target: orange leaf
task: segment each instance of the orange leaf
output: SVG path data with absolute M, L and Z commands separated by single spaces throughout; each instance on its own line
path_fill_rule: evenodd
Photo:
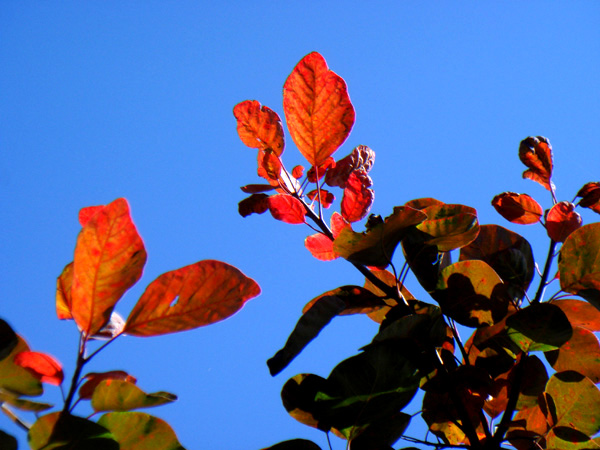
M 600 182 L 591 182 L 585 184 L 579 191 L 576 196 L 582 199 L 578 202 L 578 206 L 589 208 L 598 213 L 600 213 Z
M 324 59 L 319 53 L 313 52 L 304 57 L 296 66 L 284 84 L 284 108 L 286 119 L 291 136 L 299 150 L 312 166 L 319 166 L 338 149 L 348 136 L 354 123 L 355 115 L 344 80 L 329 69 Z
M 335 160 L 331 157 L 328 157 L 320 166 L 316 168 L 314 166 L 310 168 L 307 174 L 307 178 L 310 183 L 315 183 L 323 177 L 327 173 L 329 169 L 334 168 L 336 164 Z M 317 176 L 318 173 L 318 178 Z
M 36 378 L 42 382 L 54 385 L 60 385 L 64 378 L 62 368 L 60 363 L 52 357 L 43 353 L 29 351 L 25 351 L 17 354 L 14 358 L 15 364 L 26 369 Z
M 124 333 L 137 336 L 153 336 L 193 329 L 225 319 L 239 310 L 246 301 L 260 294 L 260 289 L 255 281 L 247 277 L 236 268 L 223 262 L 211 260 L 205 260 L 161 275 L 148 286 L 130 314 L 126 322 Z
M 267 201 L 268 207 L 273 217 L 286 223 L 295 224 L 300 224 L 305 223 L 305 209 L 301 201 L 288 194 L 275 194 L 277 195 L 270 196 Z
M 505 192 L 494 197 L 492 204 L 499 214 L 507 220 L 513 223 L 520 224 L 533 224 L 539 222 L 543 213 L 542 207 L 531 197 L 526 194 L 519 194 L 512 192 Z
M 368 214 L 374 199 L 374 194 L 373 190 L 368 188 L 372 185 L 371 179 L 364 170 L 356 170 L 351 173 L 346 182 L 341 205 L 341 212 L 343 217 L 349 222 L 355 222 L 361 220 Z
M 246 217 L 254 213 L 261 214 L 265 212 L 268 208 L 268 203 L 267 201 L 269 197 L 267 194 L 261 193 L 257 193 L 259 194 L 254 194 L 238 203 L 238 212 L 242 217 Z
M 86 226 L 85 225 L 96 213 L 105 208 L 105 205 L 101 205 L 97 206 L 93 206 L 82 208 L 79 213 L 79 221 L 81 225 L 82 226 Z
M 56 309 L 57 315 L 59 320 L 73 319 L 71 311 L 72 299 L 71 294 L 71 290 L 73 278 L 73 261 L 63 268 L 63 271 L 57 280 L 56 301 Z
M 304 167 L 301 165 L 296 165 L 292 170 L 292 176 L 296 179 L 300 179 L 303 175 L 304 171 Z
M 266 179 L 274 186 L 278 186 L 281 175 L 282 165 L 276 154 L 272 150 L 268 149 L 266 150 L 260 150 L 258 154 L 258 175 Z
M 582 226 L 582 220 L 580 215 L 574 211 L 575 205 L 571 203 L 563 201 L 553 206 L 547 214 L 546 219 L 546 225 L 548 236 L 553 240 L 557 242 L 564 242 L 567 237 L 574 231 Z
M 523 174 L 523 178 L 528 178 L 542 185 L 548 190 L 553 191 L 554 187 L 551 181 L 553 167 L 552 154 L 552 147 L 548 139 L 541 136 L 529 137 L 521 141 L 519 148 L 519 159 L 529 168 Z
M 124 293 L 140 278 L 146 259 L 146 252 L 142 241 L 130 217 L 128 204 L 125 199 L 117 199 L 95 214 L 85 225 L 78 236 L 73 267 L 73 281 L 71 291 L 72 299 L 71 312 L 80 329 L 88 336 L 93 335 L 101 329 L 109 319 L 114 306 Z
M 305 246 L 311 253 L 314 257 L 320 260 L 325 261 L 334 260 L 340 256 L 333 250 L 333 241 L 323 233 L 316 233 L 316 234 L 309 236 L 305 239 Z M 331 230 L 335 239 L 343 229 L 348 227 L 351 231 L 351 226 L 339 213 L 334 212 L 331 217 Z
M 320 202 L 324 208 L 329 208 L 334 200 L 335 200 L 335 196 L 330 192 L 324 189 L 320 189 L 320 196 L 319 191 L 315 189 L 311 191 L 306 194 L 308 198 L 312 201 L 320 201 Z
M 233 111 L 234 115 L 237 120 L 237 129 L 239 136 L 243 143 L 249 147 L 262 150 L 271 149 L 278 156 L 282 155 L 284 148 L 284 138 L 282 125 L 279 116 L 269 108 L 265 106 L 261 106 L 259 102 L 247 100 L 236 105 Z
M 122 371 L 108 371 L 110 372 L 98 373 L 90 373 L 85 375 L 84 379 L 87 380 L 79 389 L 79 397 L 82 399 L 91 399 L 95 388 L 103 381 L 109 379 L 120 380 L 124 380 L 135 384 L 137 380 L 126 372 Z

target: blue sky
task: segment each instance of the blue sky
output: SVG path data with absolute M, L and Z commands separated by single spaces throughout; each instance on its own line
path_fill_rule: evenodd
M 508 226 L 489 204 L 493 196 L 504 191 L 527 192 L 548 208 L 550 195 L 534 182 L 520 179 L 524 168 L 517 158 L 518 143 L 529 135 L 545 135 L 553 143 L 557 197 L 569 201 L 584 183 L 600 179 L 600 153 L 597 148 L 600 102 L 600 3 L 579 1 L 483 2 L 253 2 L 159 1 L 21 2 L 6 0 L 0 4 L 0 184 L 0 282 L 3 288 L 0 313 L 35 350 L 49 352 L 62 361 L 69 378 L 76 354 L 77 333 L 73 323 L 57 321 L 54 311 L 55 279 L 73 256 L 79 208 L 126 197 L 149 255 L 142 280 L 128 293 L 116 309 L 126 315 L 149 282 L 159 274 L 204 259 L 220 259 L 235 265 L 260 284 L 264 292 L 228 321 L 189 332 L 154 338 L 120 337 L 90 364 L 89 371 L 123 369 L 137 377 L 139 386 L 147 392 L 165 390 L 178 394 L 179 402 L 149 411 L 170 422 L 186 449 L 259 449 L 295 437 L 309 438 L 326 448 L 324 435 L 295 422 L 283 409 L 278 392 L 288 378 L 306 371 L 326 376 L 337 363 L 371 340 L 377 326 L 365 317 L 340 317 L 281 374 L 271 379 L 265 361 L 282 346 L 308 300 L 341 284 L 363 284 L 360 275 L 344 261 L 325 263 L 314 260 L 302 245 L 309 228 L 282 224 L 267 216 L 240 218 L 236 204 L 245 196 L 238 187 L 257 181 L 255 152 L 243 146 L 237 135 L 231 108 L 241 100 L 256 99 L 282 114 L 282 85 L 296 63 L 307 53 L 317 50 L 346 82 L 357 114 L 352 134 L 335 156 L 342 157 L 358 144 L 368 145 L 377 153 L 372 175 L 376 195 L 372 212 L 386 217 L 394 207 L 414 198 L 432 196 L 448 203 L 462 203 L 477 208 L 481 223 L 498 223 L 523 234 L 531 241 L 538 259 L 545 257 L 547 244 L 540 226 Z M 283 160 L 289 168 L 303 161 L 288 137 Z M 0 428 L 23 438 L 22 433 L 0 415 Z M 58 390 L 49 386 L 45 399 L 60 401 Z M 421 439 L 425 432 L 418 426 L 410 434 Z M 598 220 L 592 214 L 582 214 L 586 222 Z M 333 449 L 345 448 L 336 438 Z M 417 287 L 412 291 L 427 300 Z

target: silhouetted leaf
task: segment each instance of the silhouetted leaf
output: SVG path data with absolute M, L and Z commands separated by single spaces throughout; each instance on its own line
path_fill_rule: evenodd
M 558 263 L 560 276 L 560 283 L 562 290 L 582 296 L 600 310 L 600 223 L 591 223 L 583 226 L 569 235 L 562 246 Z
M 0 319 L 0 361 L 7 357 L 14 350 L 18 343 L 18 337 L 8 323 L 2 319 Z
M 513 223 L 520 224 L 533 224 L 539 222 L 543 213 L 542 207 L 533 198 L 526 194 L 519 194 L 512 192 L 506 192 L 493 197 L 492 204 L 498 213 L 507 220 Z
M 176 396 L 167 392 L 159 392 L 148 394 L 144 392 L 133 383 L 126 380 L 108 379 L 100 381 L 94 391 L 91 400 L 91 405 L 95 411 L 126 411 L 163 405 L 177 400 Z
M 161 275 L 148 286 L 128 317 L 124 332 L 136 336 L 152 336 L 188 330 L 223 320 L 236 312 L 250 299 L 257 296 L 260 292 L 259 285 L 236 268 L 223 262 L 212 260 L 205 260 Z
M 16 439 L 12 436 L 8 434 L 1 430 L 0 431 L 0 447 L 4 450 L 18 450 L 18 444 Z
M 428 218 L 417 225 L 417 229 L 425 233 L 430 236 L 429 240 L 424 243 L 437 246 L 440 252 L 445 252 L 459 248 L 467 245 L 475 239 L 479 231 L 479 227 L 476 210 L 467 206 L 454 204 L 433 204 L 421 210 Z
M 72 308 L 72 298 L 71 291 L 73 279 L 73 261 L 65 266 L 61 274 L 57 279 L 56 300 L 56 310 L 58 319 L 63 320 L 73 319 L 71 310 Z
M 387 306 L 380 308 L 375 311 L 368 313 L 368 316 L 377 323 L 381 323 L 390 309 L 398 304 L 397 300 L 390 297 L 376 286 L 366 277 L 364 287 L 377 296 L 383 299 Z M 394 275 L 390 272 L 386 270 L 373 270 L 371 273 L 376 277 L 392 288 L 397 289 L 397 281 Z M 404 285 L 400 285 L 400 291 L 406 300 L 414 300 L 415 297 L 412 295 Z
M 258 214 L 262 214 L 268 210 L 268 201 L 269 195 L 262 193 L 256 193 L 243 200 L 239 202 L 238 207 L 238 212 L 242 217 L 246 217 L 254 213 Z
M 365 232 L 358 233 L 346 228 L 342 229 L 334 241 L 333 247 L 335 252 L 349 261 L 369 266 L 384 267 L 388 265 L 392 258 L 396 247 L 405 234 L 408 228 L 421 222 L 426 217 L 424 213 L 411 208 L 401 206 L 394 208 L 393 214 L 387 217 L 384 222 L 374 226 Z
M 274 190 L 274 187 L 269 184 L 248 184 L 250 185 L 242 186 L 240 189 L 245 193 L 254 194 L 268 192 Z
M 289 194 L 278 194 L 270 196 L 267 200 L 267 205 L 273 217 L 286 223 L 293 224 L 300 224 L 305 223 L 305 219 L 306 211 L 301 201 Z
M 546 215 L 546 227 L 548 235 L 551 239 L 557 242 L 564 242 L 567 237 L 574 231 L 581 227 L 582 223 L 581 215 L 574 211 L 575 205 L 568 202 L 560 202 L 552 207 Z
M 426 291 L 431 293 L 436 287 L 438 281 L 439 273 L 442 268 L 443 254 L 439 252 L 437 246 L 425 243 L 430 239 L 429 235 L 413 227 L 408 229 L 406 234 L 402 240 L 402 249 L 407 263 L 421 285 Z
M 43 391 L 41 383 L 34 375 L 24 368 L 16 364 L 14 361 L 15 356 L 20 353 L 25 351 L 29 351 L 29 347 L 25 341 L 18 335 L 18 342 L 9 355 L 4 359 L 0 361 L 0 388 L 2 388 L 18 394 L 33 396 L 41 395 Z
M 573 334 L 571 338 L 557 350 L 548 351 L 545 355 L 547 360 L 557 372 L 570 370 L 575 371 L 589 378 L 595 383 L 600 382 L 600 344 L 597 337 L 590 331 L 580 327 L 573 327 Z
M 141 239 L 131 219 L 127 202 L 123 199 L 117 199 L 91 217 L 79 234 L 75 251 L 73 271 L 71 312 L 79 328 L 87 335 L 92 335 L 102 328 L 109 319 L 114 306 L 124 293 L 140 278 L 146 259 L 146 252 Z
M 137 380 L 126 372 L 122 371 L 108 371 L 110 372 L 96 373 L 88 373 L 83 378 L 85 382 L 79 389 L 79 395 L 80 399 L 91 399 L 95 389 L 103 380 L 124 380 L 129 382 L 135 384 Z
M 481 225 L 479 234 L 475 240 L 460 250 L 459 261 L 478 259 L 486 262 L 500 277 L 507 286 L 512 299 L 520 302 L 529 286 L 535 271 L 532 249 L 528 241 L 518 234 L 496 225 Z
M 352 439 L 350 443 L 350 450 L 393 450 L 391 446 L 401 437 L 411 421 L 411 415 L 399 412 L 379 421 L 372 422 L 357 436 Z
M 444 313 L 463 325 L 471 327 L 477 327 L 485 324 L 491 325 L 503 319 L 507 315 L 509 301 L 506 291 L 506 287 L 496 273 L 486 262 L 479 260 L 468 260 L 455 263 L 442 270 L 436 289 L 431 295 L 440 305 Z
M 583 207 L 589 208 L 598 213 L 600 213 L 600 182 L 591 182 L 586 184 L 577 192 L 577 197 L 581 197 L 581 200 L 576 204 Z
M 105 414 L 98 420 L 98 424 L 104 427 L 110 431 L 120 446 L 120 450 L 185 450 L 179 442 L 175 433 L 167 422 L 161 419 L 142 412 L 113 412 Z
M 508 337 L 521 348 L 524 352 L 535 351 L 547 351 L 556 349 L 560 347 L 572 337 L 573 331 L 568 319 L 561 309 L 554 305 L 549 303 L 534 303 L 518 311 L 507 319 L 506 322 Z
M 552 147 L 548 139 L 541 136 L 529 137 L 521 141 L 519 148 L 519 159 L 529 168 L 523 174 L 523 178 L 528 178 L 540 184 L 548 190 L 553 191 L 554 189 L 551 179 L 553 169 L 552 152 Z
M 64 376 L 61 365 L 57 360 L 50 355 L 38 352 L 26 351 L 15 354 L 14 361 L 18 365 L 29 371 L 31 374 L 42 382 L 54 385 L 60 385 L 64 378 Z
M 281 442 L 270 447 L 261 450 L 321 450 L 321 447 L 310 441 L 302 439 L 295 439 Z
M 62 415 L 58 411 L 44 416 L 38 419 L 33 425 L 28 433 L 28 441 L 32 450 L 52 449 L 57 450 L 120 450 L 119 444 L 113 439 L 111 433 L 104 427 L 94 422 L 79 417 L 68 415 Z
M 262 106 L 257 100 L 252 101 L 248 100 L 237 104 L 234 108 L 233 113 L 237 121 L 237 128 L 238 134 L 243 143 L 251 148 L 256 148 L 262 150 L 271 149 L 279 156 L 283 153 L 284 147 L 284 138 L 282 125 L 279 116 L 272 110 L 266 106 Z
M 288 127 L 291 137 L 301 153 L 312 166 L 319 166 L 338 149 L 348 136 L 354 123 L 355 114 L 347 92 L 347 88 L 343 79 L 329 69 L 324 59 L 319 53 L 314 52 L 305 56 L 296 66 L 284 84 L 283 99 L 283 106 Z

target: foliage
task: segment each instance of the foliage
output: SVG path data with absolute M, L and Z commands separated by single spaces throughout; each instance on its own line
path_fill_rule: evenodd
M 510 446 L 519 449 L 600 449 L 600 439 L 594 437 L 600 429 L 600 345 L 594 333 L 600 331 L 600 223 L 583 225 L 576 206 L 600 212 L 600 182 L 586 183 L 572 201 L 557 201 L 553 179 L 552 147 L 547 137 L 528 137 L 520 143 L 518 155 L 526 167 L 523 177 L 538 183 L 550 192 L 552 204 L 546 211 L 531 195 L 505 192 L 492 199 L 492 205 L 506 219 L 515 224 L 541 224 L 549 239 L 549 252 L 539 276 L 529 242 L 520 235 L 498 225 L 479 225 L 475 208 L 422 197 L 395 207 L 388 217 L 369 215 L 363 231 L 353 230 L 353 224 L 367 217 L 374 199 L 373 183 L 369 175 L 376 154 L 366 146 L 359 146 L 337 161 L 332 156 L 347 138 L 354 123 L 354 112 L 344 80 L 330 70 L 320 53 L 310 53 L 299 62 L 283 86 L 283 109 L 291 138 L 311 168 L 286 169 L 283 162 L 284 138 L 282 122 L 276 112 L 256 101 L 242 101 L 233 110 L 242 143 L 258 150 L 258 175 L 267 182 L 241 187 L 249 196 L 238 204 L 241 216 L 270 212 L 274 218 L 290 224 L 307 224 L 318 232 L 307 237 L 304 246 L 322 262 L 344 257 L 365 276 L 364 286 L 349 285 L 331 289 L 310 301 L 284 347 L 267 362 L 272 375 L 280 373 L 336 315 L 363 314 L 380 324 L 378 333 L 355 356 L 340 362 L 327 377 L 304 373 L 292 377 L 282 388 L 284 409 L 296 420 L 346 440 L 350 450 L 390 449 L 399 439 L 439 448 L 501 449 Z M 420 389 L 424 392 L 421 414 L 434 438 L 417 439 L 406 433 L 412 417 L 402 411 Z M 409 269 L 434 302 L 415 299 L 404 284 Z M 318 449 L 313 442 L 298 439 L 275 444 L 272 449 Z M 325 211 L 335 201 L 334 188 L 342 189 L 340 209 L 327 220 Z M 559 291 L 545 299 L 544 292 L 558 279 Z M 469 328 L 472 335 L 465 341 L 459 337 L 458 326 Z M 551 279 L 549 270 L 558 257 L 558 275 Z M 400 245 L 404 262 L 396 262 Z
M 109 344 L 122 335 L 149 337 L 192 329 L 222 320 L 234 314 L 247 301 L 261 293 L 258 285 L 234 267 L 220 261 L 206 260 L 163 274 L 149 284 L 125 321 L 114 309 L 116 303 L 141 277 L 146 258 L 144 245 L 131 218 L 128 203 L 123 199 L 118 199 L 107 205 L 90 207 L 81 210 L 79 218 L 82 228 L 78 236 L 73 262 L 67 264 L 57 281 L 56 310 L 59 319 L 74 321 L 80 332 L 77 362 L 61 411 L 46 413 L 54 406 L 28 399 L 43 394 L 43 383 L 63 387 L 64 376 L 61 364 L 49 354 L 31 351 L 25 341 L 13 331 L 8 323 L 0 319 L 0 402 L 3 412 L 28 432 L 28 441 L 33 450 L 66 449 L 175 450 L 183 448 L 169 425 L 161 419 L 136 410 L 173 402 L 178 397 L 167 392 L 146 393 L 136 385 L 137 380 L 130 374 L 117 370 L 82 375 L 85 365 Z M 94 414 L 104 413 L 96 422 L 76 415 L 74 411 L 78 403 L 90 401 Z M 0 431 L 0 449 L 17 449 L 16 439 Z M 30 426 L 17 415 L 16 410 L 36 413 L 36 421 Z

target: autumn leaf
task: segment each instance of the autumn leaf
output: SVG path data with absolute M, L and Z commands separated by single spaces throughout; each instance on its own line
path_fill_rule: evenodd
M 238 205 L 238 212 L 242 217 L 246 217 L 254 213 L 258 214 L 262 214 L 268 210 L 268 201 L 269 195 L 262 193 L 256 193 L 241 201 Z
M 548 190 L 553 192 L 554 188 L 551 179 L 553 169 L 552 152 L 552 147 L 548 139 L 541 136 L 529 137 L 521 141 L 519 148 L 519 159 L 529 168 L 523 174 L 523 178 L 528 178 L 540 184 Z
M 67 264 L 60 275 L 57 280 L 56 299 L 56 311 L 58 319 L 62 320 L 73 319 L 71 311 L 72 305 L 72 297 L 71 292 L 73 277 L 73 261 L 72 263 Z
M 73 278 L 71 292 L 72 298 L 71 312 L 80 329 L 89 337 L 99 331 L 109 319 L 114 306 L 122 296 L 141 276 L 146 259 L 146 252 L 142 241 L 131 219 L 128 205 L 125 199 L 117 199 L 98 212 L 85 224 L 78 237 L 73 266 Z
M 305 240 L 305 246 L 315 258 L 324 261 L 329 261 L 337 258 L 340 256 L 333 250 L 333 240 L 323 233 L 317 233 L 307 237 Z M 331 217 L 331 230 L 334 240 L 343 229 L 347 228 L 351 230 L 351 226 L 339 213 L 334 212 Z
M 328 157 L 318 168 L 314 166 L 310 168 L 307 174 L 307 178 L 309 182 L 314 183 L 323 178 L 323 177 L 330 169 L 336 165 L 335 161 L 332 157 Z
M 477 213 L 475 209 L 464 205 L 456 204 L 438 204 L 434 203 L 420 210 L 427 215 L 427 219 L 417 225 L 417 229 L 431 236 L 425 243 L 429 245 L 435 245 L 440 252 L 447 252 L 467 245 L 475 239 L 479 232 L 479 225 L 477 217 Z
M 348 136 L 354 123 L 355 115 L 344 80 L 329 69 L 324 59 L 319 53 L 313 52 L 304 57 L 296 66 L 284 84 L 283 103 L 286 120 L 291 136 L 301 153 L 312 166 L 319 166 L 338 149 Z
M 107 206 L 105 205 L 97 205 L 99 206 L 95 206 L 85 207 L 80 210 L 78 218 L 80 223 L 82 227 L 85 226 L 88 221 L 98 212 L 102 210 Z
M 581 199 L 576 205 L 591 209 L 596 212 L 600 214 L 600 182 L 591 182 L 585 184 L 577 193 L 576 197 L 581 197 Z
M 335 199 L 334 195 L 329 191 L 322 189 L 317 190 L 312 190 L 306 194 L 308 198 L 312 201 L 320 201 L 321 205 L 325 208 L 329 208 Z
M 571 203 L 563 201 L 553 206 L 547 214 L 546 219 L 546 225 L 548 236 L 553 240 L 557 242 L 564 242 L 567 237 L 574 231 L 582 226 L 582 220 L 580 215 L 574 211 L 575 205 Z
M 24 351 L 17 354 L 14 358 L 15 364 L 26 369 L 36 378 L 42 382 L 58 386 L 62 383 L 64 376 L 61 364 L 54 358 L 47 354 L 29 351 Z
M 253 194 L 268 192 L 274 190 L 273 186 L 269 184 L 251 184 L 249 185 L 245 185 L 240 188 L 244 193 Z
M 95 389 L 103 380 L 124 380 L 129 382 L 135 384 L 137 380 L 126 372 L 122 371 L 108 371 L 110 372 L 96 373 L 89 373 L 84 376 L 85 383 L 79 388 L 79 395 L 80 399 L 91 399 Z
M 300 224 L 305 223 L 305 217 L 306 211 L 301 201 L 289 194 L 276 194 L 268 198 L 267 201 L 268 208 L 274 218 L 290 224 Z
M 13 350 L 18 346 L 19 340 L 17 335 L 12 328 L 7 322 L 0 318 L 0 361 L 10 355 Z
M 507 220 L 513 223 L 520 224 L 533 224 L 539 222 L 543 214 L 542 207 L 533 198 L 526 194 L 519 194 L 512 192 L 505 192 L 494 197 L 492 204 L 498 213 Z
M 245 302 L 259 294 L 261 290 L 254 280 L 247 277 L 236 268 L 223 262 L 211 260 L 205 260 L 161 275 L 149 285 L 131 312 L 126 322 L 124 333 L 137 336 L 153 336 L 193 329 L 225 319 L 239 310 Z
M 372 180 L 363 169 L 353 171 L 348 178 L 345 185 L 341 206 L 341 212 L 343 217 L 350 223 L 358 221 L 364 218 L 368 213 L 374 200 L 374 191 L 370 188 L 372 185 Z
M 43 388 L 38 377 L 23 367 L 15 363 L 14 359 L 19 354 L 23 352 L 27 352 L 31 351 L 24 339 L 17 335 L 18 342 L 12 349 L 9 355 L 0 361 L 0 390 L 5 390 L 22 395 L 37 396 L 43 394 Z
M 240 138 L 244 144 L 251 148 L 256 148 L 262 150 L 270 149 L 278 156 L 282 155 L 284 148 L 284 138 L 282 125 L 279 116 L 272 110 L 266 106 L 261 106 L 259 102 L 247 100 L 236 105 L 233 111 L 235 117 L 237 121 L 237 130 Z
M 327 172 L 325 181 L 327 185 L 334 187 L 335 186 L 345 188 L 348 179 L 351 173 L 357 170 L 361 170 L 367 173 L 370 171 L 374 163 L 375 157 L 375 152 L 368 147 L 363 145 L 360 145 L 353 149 L 353 151 L 347 156 L 336 162 L 335 166 Z
M 94 390 L 91 400 L 92 408 L 96 411 L 127 411 L 136 409 L 152 407 L 170 403 L 178 399 L 176 396 L 167 392 L 159 392 L 147 394 L 133 383 L 126 380 L 106 379 L 101 381 Z
M 292 170 L 292 175 L 295 179 L 299 179 L 303 176 L 304 172 L 304 167 L 301 165 L 296 165 Z

